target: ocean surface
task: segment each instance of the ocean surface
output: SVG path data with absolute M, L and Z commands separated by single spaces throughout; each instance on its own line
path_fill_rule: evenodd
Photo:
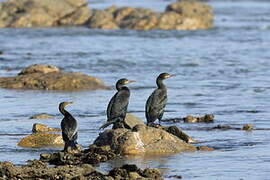
M 207 3 L 214 7 L 215 21 L 214 28 L 210 30 L 188 31 L 173 31 L 97 30 L 82 27 L 72 28 L 24 29 L 0 29 L 0 49 L 3 53 L 0 57 L 0 76 L 14 76 L 23 68 L 30 65 L 39 63 L 56 65 L 66 71 L 82 72 L 102 79 L 108 86 L 113 87 L 117 79 L 125 77 L 138 82 L 130 85 L 131 91 L 129 111 L 144 120 L 144 108 L 146 100 L 155 87 L 155 77 L 162 72 L 168 72 L 178 75 L 165 81 L 168 88 L 168 102 L 164 118 L 178 118 L 188 115 L 201 116 L 207 113 L 215 114 L 215 122 L 210 124 L 162 123 L 166 125 L 176 125 L 180 127 L 193 138 L 199 141 L 198 145 L 210 146 L 216 149 L 215 151 L 186 153 L 157 157 L 128 157 L 101 164 L 98 168 L 103 172 L 126 163 L 135 163 L 141 167 L 152 167 L 159 168 L 167 179 L 171 175 L 180 175 L 187 180 L 230 180 L 247 179 L 265 180 L 270 179 L 270 130 L 259 130 L 270 126 L 270 1 L 249 0 L 234 0 L 228 1 L 214 0 Z M 98 128 L 106 119 L 105 113 L 106 107 L 115 90 L 106 90 L 71 92 L 65 92 L 0 89 L 0 160 L 23 164 L 29 159 L 39 158 L 39 154 L 45 152 L 53 152 L 60 149 L 47 148 L 37 149 L 21 148 L 16 145 L 20 139 L 30 134 L 33 123 L 44 123 L 52 127 L 59 127 L 62 116 L 58 111 L 58 104 L 62 101 L 74 101 L 73 105 L 67 108 L 79 122 L 79 143 L 85 148 L 100 134 Z M 153 8 L 162 12 L 172 0 L 135 0 L 96 0 L 90 2 L 90 8 L 104 8 L 114 4 L 121 6 L 131 6 Z M 237 130 L 222 130 L 207 131 L 202 128 L 224 125 L 240 128 L 245 124 L 252 124 L 256 130 L 249 132 Z M 46 113 L 56 116 L 53 120 L 33 120 L 28 117 L 40 113 Z

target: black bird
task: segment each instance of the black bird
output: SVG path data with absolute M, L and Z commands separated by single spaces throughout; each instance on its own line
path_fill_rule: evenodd
M 75 118 L 67 111 L 64 108 L 68 105 L 74 103 L 72 102 L 61 102 L 59 105 L 59 110 L 64 116 L 64 117 L 61 122 L 62 136 L 65 143 L 65 145 L 64 150 L 67 151 L 69 146 L 72 149 L 76 149 L 77 147 L 77 139 L 78 135 L 77 128 L 77 122 Z
M 176 75 L 171 75 L 167 73 L 162 73 L 157 77 L 156 81 L 157 87 L 149 97 L 146 102 L 145 110 L 145 114 L 147 121 L 147 125 L 151 124 L 149 123 L 154 123 L 155 120 L 158 119 L 160 125 L 160 122 L 164 113 L 164 109 L 166 105 L 167 101 L 167 89 L 165 85 L 163 84 L 163 80 L 171 77 Z
M 99 128 L 102 129 L 103 129 L 112 124 L 114 124 L 117 122 L 123 122 L 126 116 L 126 114 L 129 102 L 130 92 L 129 88 L 124 85 L 126 85 L 136 81 L 125 79 L 127 78 L 122 78 L 124 79 L 119 79 L 116 84 L 116 88 L 118 92 L 112 97 L 108 105 L 107 110 L 107 122 Z

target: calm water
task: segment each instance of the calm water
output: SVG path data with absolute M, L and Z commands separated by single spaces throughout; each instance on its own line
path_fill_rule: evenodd
M 224 180 L 245 179 L 269 179 L 270 163 L 269 151 L 270 147 L 270 140 L 269 131 L 263 130 L 256 130 L 249 132 L 232 130 L 226 131 L 210 131 L 198 130 L 198 127 L 211 127 L 219 124 L 239 127 L 247 123 L 253 124 L 256 128 L 268 128 L 270 124 L 270 70 L 270 50 L 270 1 L 214 1 L 209 3 L 214 7 L 215 15 L 215 28 L 207 31 L 150 31 L 146 32 L 126 30 L 112 31 L 92 30 L 85 28 L 17 29 L 0 29 L 0 50 L 4 52 L 0 57 L 0 76 L 8 76 L 17 74 L 22 68 L 35 63 L 43 63 L 56 65 L 67 71 L 77 71 L 98 77 L 104 80 L 107 85 L 112 86 L 117 79 L 124 77 L 139 81 L 131 85 L 132 93 L 129 110 L 144 120 L 144 105 L 147 98 L 155 86 L 155 77 L 161 72 L 172 72 L 178 76 L 167 81 L 169 99 L 164 118 L 182 117 L 190 114 L 194 115 L 215 114 L 216 120 L 214 124 L 186 124 L 178 123 L 177 125 L 194 138 L 201 141 L 200 145 L 207 145 L 218 149 L 212 152 L 204 152 L 186 153 L 163 157 L 145 157 L 127 158 L 99 165 L 101 170 L 106 170 L 124 163 L 135 163 L 142 167 L 158 167 L 167 175 L 182 175 L 184 179 L 220 179 Z M 16 143 L 23 137 L 31 133 L 32 124 L 37 122 L 47 124 L 58 128 L 62 117 L 59 113 L 57 108 L 60 101 L 72 100 L 76 103 L 67 109 L 77 118 L 79 125 L 79 143 L 85 147 L 94 141 L 99 132 L 98 128 L 105 120 L 105 110 L 108 102 L 115 91 L 94 91 L 72 92 L 67 93 L 47 91 L 28 91 L 0 89 L 0 119 L 1 123 L 0 134 L 0 161 L 8 160 L 22 165 L 28 159 L 38 158 L 41 152 L 51 152 L 57 149 L 30 149 L 17 147 Z M 106 0 L 102 1 L 91 2 L 91 7 L 100 8 L 106 7 L 112 4 L 154 8 L 161 11 L 172 1 L 149 0 L 143 1 Z M 29 120 L 30 116 L 39 113 L 48 113 L 56 116 L 53 120 Z

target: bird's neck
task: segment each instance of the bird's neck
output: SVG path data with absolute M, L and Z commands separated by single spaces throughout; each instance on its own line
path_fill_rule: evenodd
M 127 87 L 123 85 L 117 84 L 116 85 L 116 89 L 119 91 L 123 89 L 126 89 Z
M 64 109 L 65 108 L 61 106 L 60 108 L 59 106 L 59 111 L 65 116 L 71 114 L 69 112 Z
M 157 78 L 156 83 L 158 88 L 161 89 L 166 89 L 166 88 L 165 84 L 164 84 L 162 79 Z

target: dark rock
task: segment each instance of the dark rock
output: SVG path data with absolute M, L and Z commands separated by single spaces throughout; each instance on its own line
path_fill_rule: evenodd
M 226 130 L 232 129 L 232 127 L 228 125 L 218 125 L 216 126 L 211 128 L 211 129 L 215 129 Z
M 59 69 L 54 66 L 48 65 L 32 65 L 21 71 L 18 76 L 12 77 L 0 77 L 0 87 L 4 88 L 17 89 L 22 89 L 45 90 L 64 90 L 68 91 L 81 90 L 88 90 L 105 89 L 109 89 L 105 85 L 100 79 L 79 73 L 67 72 L 60 71 Z
M 91 145 L 89 148 L 80 152 L 74 153 L 59 152 L 51 154 L 41 154 L 40 156 L 40 160 L 47 162 L 54 165 L 78 165 L 86 163 L 87 164 L 97 164 L 101 162 L 105 162 L 109 160 L 111 160 L 119 156 L 119 154 L 117 154 L 113 151 L 111 149 L 109 146 L 103 146 L 99 147 L 95 145 Z
M 171 127 L 165 127 L 161 128 L 168 132 L 176 136 L 180 139 L 186 142 L 187 143 L 197 142 L 195 141 L 197 140 L 195 140 L 187 135 L 187 134 L 180 130 L 178 127 L 174 126 L 169 126 Z
M 182 176 L 180 175 L 171 175 L 169 176 L 168 177 L 168 178 L 181 179 L 182 179 Z

